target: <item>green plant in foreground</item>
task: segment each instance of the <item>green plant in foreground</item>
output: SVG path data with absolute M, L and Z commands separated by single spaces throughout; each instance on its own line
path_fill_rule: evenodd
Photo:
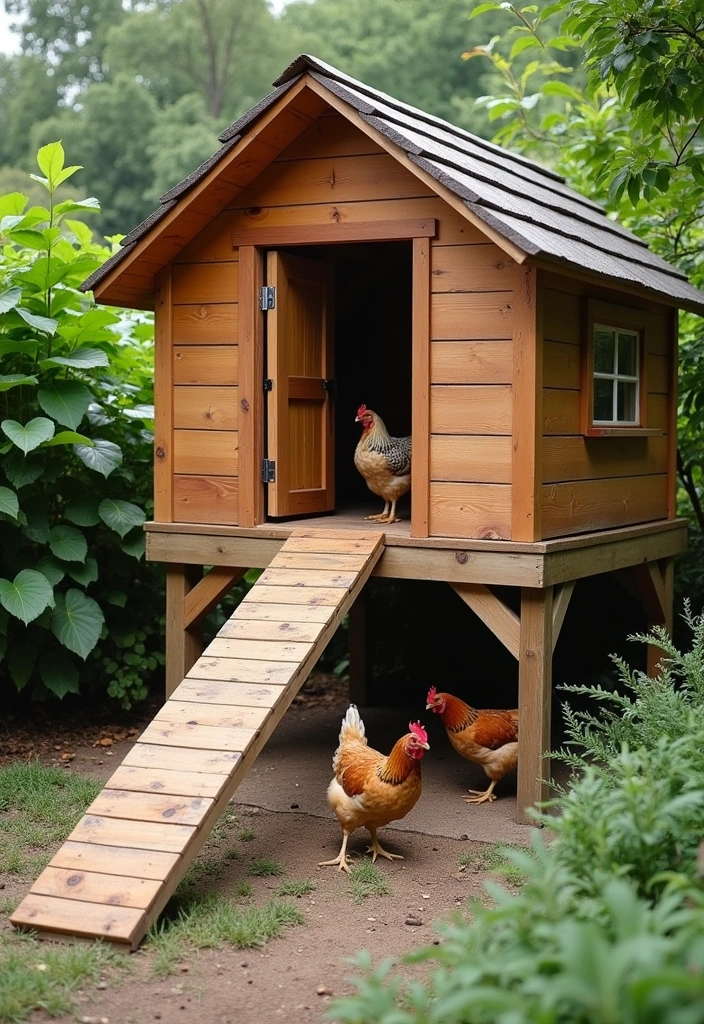
M 79 985 L 98 980 L 106 969 L 126 966 L 121 955 L 115 953 L 109 945 L 98 942 L 67 947 L 53 947 L 28 937 L 13 935 L 0 938 L 0 1021 L 15 1024 L 28 1018 L 35 1010 L 42 1010 L 51 1016 L 58 1016 L 73 1011 L 71 995 Z
M 279 863 L 268 858 L 255 858 L 250 863 L 247 870 L 249 875 L 260 877 L 272 876 L 273 877 L 285 874 L 285 868 Z
M 237 834 L 238 839 L 243 842 L 248 842 L 252 841 L 256 838 L 255 834 L 252 829 L 246 828 L 241 828 Z
M 365 859 L 354 866 L 348 876 L 348 890 L 353 902 L 357 904 L 372 896 L 381 896 L 389 894 L 391 890 L 383 874 L 369 859 Z
M 516 848 L 505 844 L 498 843 L 475 851 L 468 851 L 461 854 L 459 860 L 460 867 L 469 867 L 477 871 L 489 871 L 505 878 L 510 884 L 519 885 L 523 879 L 523 874 L 511 861 L 509 855 L 511 850 Z
M 0 197 L 0 652 L 16 690 L 59 697 L 78 692 L 81 678 L 97 679 L 126 707 L 147 695 L 145 678 L 162 663 L 152 597 L 140 592 L 145 579 L 156 577 L 151 566 L 134 570 L 144 552 L 143 524 L 150 491 L 152 325 L 143 318 L 96 307 L 79 289 L 80 283 L 108 257 L 110 251 L 93 242 L 91 229 L 73 217 L 100 209 L 97 200 L 57 199 L 61 186 L 80 168 L 65 167 L 62 144 L 53 142 L 38 151 L 39 176 L 33 176 L 47 190 L 47 207 L 27 206 L 27 197 L 17 192 Z
M 316 883 L 311 879 L 302 879 L 304 880 L 286 882 L 281 884 L 276 891 L 276 895 L 282 897 L 288 896 L 299 897 L 311 893 L 316 889 Z

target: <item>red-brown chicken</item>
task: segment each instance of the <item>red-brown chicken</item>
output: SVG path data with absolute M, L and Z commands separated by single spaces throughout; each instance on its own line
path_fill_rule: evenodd
M 460 699 L 448 693 L 437 692 L 435 687 L 431 687 L 428 694 L 426 708 L 440 715 L 451 743 L 455 750 L 468 760 L 481 765 L 491 781 L 487 791 L 469 790 L 470 796 L 463 798 L 469 803 L 491 802 L 496 799 L 493 791 L 497 782 L 516 768 L 518 755 L 518 710 L 474 709 Z
M 396 515 L 396 502 L 411 489 L 411 437 L 391 437 L 379 415 L 361 404 L 355 421 L 362 424 L 363 432 L 355 450 L 354 461 L 356 467 L 365 480 L 369 489 L 385 501 L 384 512 L 364 518 L 386 523 L 400 522 Z
M 320 866 L 337 865 L 339 870 L 349 872 L 350 866 L 346 853 L 349 836 L 358 828 L 366 827 L 371 835 L 373 863 L 379 855 L 390 860 L 403 858 L 382 848 L 377 839 L 377 829 L 406 816 L 421 796 L 421 759 L 428 747 L 426 730 L 418 723 L 411 723 L 407 734 L 397 741 L 388 757 L 368 746 L 364 726 L 356 706 L 351 705 L 342 721 L 338 747 L 333 758 L 334 777 L 328 788 L 328 802 L 338 818 L 343 834 L 342 846 L 337 857 L 331 861 L 320 862 Z

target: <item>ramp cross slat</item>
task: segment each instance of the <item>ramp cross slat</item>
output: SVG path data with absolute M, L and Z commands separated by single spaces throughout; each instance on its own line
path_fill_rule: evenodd
M 384 549 L 383 534 L 303 528 L 294 530 L 268 568 L 136 743 L 10 919 L 16 927 L 36 930 L 41 937 L 104 938 L 135 949 L 163 909 L 239 785 L 372 572 Z

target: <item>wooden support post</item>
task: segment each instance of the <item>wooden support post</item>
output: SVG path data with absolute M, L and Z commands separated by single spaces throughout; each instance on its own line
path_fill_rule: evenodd
M 367 592 L 365 588 L 350 608 L 348 629 L 349 667 L 349 701 L 359 706 L 366 706 L 369 701 L 370 668 L 367 639 Z
M 205 617 L 215 606 L 239 581 L 245 574 L 247 570 L 243 568 L 233 568 L 214 566 L 195 585 L 186 595 L 184 601 L 184 628 L 188 628 Z
M 569 604 L 577 581 L 571 580 L 560 585 L 554 590 L 553 601 L 552 647 L 553 652 L 555 649 Z
M 668 558 L 655 562 L 650 562 L 633 568 L 641 601 L 646 611 L 648 631 L 654 626 L 662 626 L 671 637 L 673 626 L 673 602 L 674 558 Z M 647 646 L 647 673 L 651 678 L 659 674 L 663 653 L 660 649 L 652 645 Z
M 519 658 L 520 619 L 512 610 L 496 597 L 490 589 L 482 584 L 450 584 L 456 593 L 475 613 L 515 658 Z
M 175 563 L 167 565 L 166 578 L 166 660 L 165 669 L 166 699 L 170 696 L 201 655 L 203 646 L 200 626 L 193 624 L 186 627 L 186 597 L 202 577 L 202 567 Z
M 418 237 L 413 239 L 412 362 L 412 432 L 413 458 L 411 468 L 411 537 L 429 537 L 430 397 L 430 365 L 431 337 L 430 320 L 431 298 L 431 243 L 428 237 Z
M 553 600 L 553 587 L 542 589 L 522 588 L 521 598 L 519 670 L 519 741 L 517 818 L 520 822 L 531 823 L 532 819 L 526 814 L 527 808 L 547 798 L 547 787 L 542 780 L 548 778 L 551 716 Z

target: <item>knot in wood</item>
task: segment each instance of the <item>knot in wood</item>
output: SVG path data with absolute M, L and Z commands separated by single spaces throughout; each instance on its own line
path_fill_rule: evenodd
M 527 658 L 534 658 L 535 656 L 535 651 L 531 649 L 527 649 L 525 653 Z
M 66 884 L 72 887 L 77 885 L 83 880 L 83 876 L 80 874 L 75 874 L 70 876 L 67 880 Z
M 165 451 L 163 447 L 160 446 L 156 448 L 155 453 L 157 457 L 161 459 L 165 457 Z
M 464 551 L 458 551 L 455 555 L 456 561 L 460 564 L 465 565 L 468 561 L 468 554 Z
M 248 412 L 250 408 L 249 402 L 248 402 L 246 398 L 243 398 L 240 403 L 241 408 L 244 412 Z

